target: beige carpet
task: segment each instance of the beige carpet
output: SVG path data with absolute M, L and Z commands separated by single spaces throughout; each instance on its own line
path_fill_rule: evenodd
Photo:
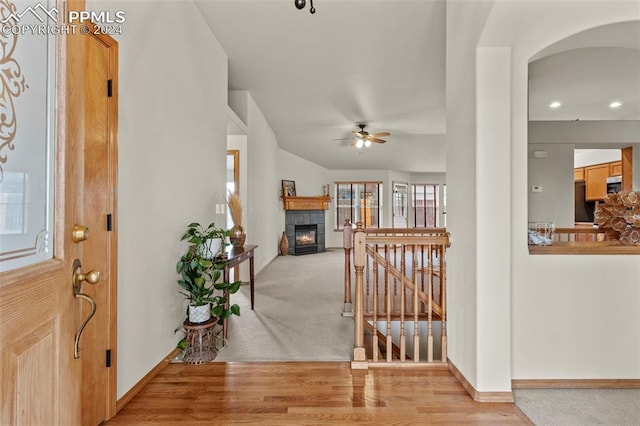
M 536 426 L 587 426 L 596 425 L 619 426 L 640 426 L 640 389 L 518 389 L 514 391 L 516 405 L 527 415 Z
M 238 361 L 351 361 L 354 339 L 353 319 L 341 316 L 344 298 L 344 251 L 340 249 L 330 249 L 323 253 L 300 256 L 279 256 L 256 277 L 255 288 L 255 310 L 250 310 L 250 288 L 245 284 L 238 293 L 232 296 L 232 302 L 240 305 L 241 315 L 230 319 L 226 347 L 218 352 L 215 362 Z

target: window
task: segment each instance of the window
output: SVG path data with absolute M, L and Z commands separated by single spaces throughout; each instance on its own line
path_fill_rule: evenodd
M 350 220 L 354 224 L 362 221 L 364 228 L 380 228 L 381 216 L 380 210 L 381 204 L 382 182 L 335 182 L 336 194 L 336 230 L 341 230 L 346 218 Z
M 437 216 L 439 200 L 439 185 L 435 184 L 412 184 L 412 192 L 413 222 L 413 227 L 437 227 Z

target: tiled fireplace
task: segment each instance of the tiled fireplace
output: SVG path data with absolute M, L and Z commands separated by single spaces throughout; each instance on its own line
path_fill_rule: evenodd
M 289 244 L 288 255 L 299 255 L 323 252 L 325 251 L 325 210 L 287 210 L 285 213 L 285 231 Z

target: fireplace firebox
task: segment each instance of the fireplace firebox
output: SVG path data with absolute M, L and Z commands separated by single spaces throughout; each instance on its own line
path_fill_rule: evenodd
M 317 234 L 317 224 L 307 224 L 305 225 L 295 225 L 294 255 L 300 255 L 318 253 Z
M 285 210 L 285 231 L 289 247 L 287 254 L 292 255 L 319 253 L 325 252 L 325 210 Z M 296 229 L 305 230 L 305 226 L 311 226 L 315 227 L 314 244 L 309 243 L 310 235 L 304 236 L 300 241 L 296 236 L 297 232 Z M 304 243 L 297 248 L 296 244 Z

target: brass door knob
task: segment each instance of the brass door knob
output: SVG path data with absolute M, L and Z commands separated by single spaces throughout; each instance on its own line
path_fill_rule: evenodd
M 79 270 L 75 276 L 77 281 L 85 281 L 91 284 L 97 284 L 100 280 L 101 275 L 100 271 L 92 270 L 85 274 L 84 274 L 80 271 Z
M 83 282 L 86 282 L 90 284 L 95 284 L 99 283 L 101 275 L 100 271 L 92 270 L 86 273 L 87 274 L 83 273 L 80 265 L 78 265 L 74 268 L 73 275 L 73 286 L 75 294 L 79 293 Z

